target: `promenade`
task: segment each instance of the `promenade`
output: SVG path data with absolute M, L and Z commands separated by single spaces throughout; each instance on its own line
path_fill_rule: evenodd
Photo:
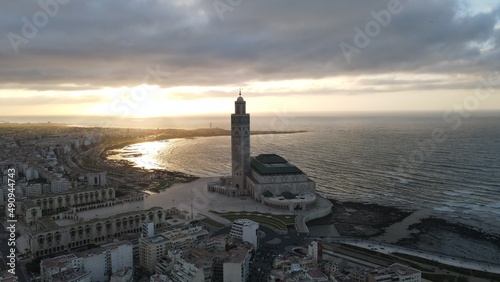
M 152 207 L 162 207 L 166 209 L 175 207 L 191 215 L 195 218 L 199 215 L 204 215 L 226 224 L 229 222 L 209 212 L 212 210 L 222 212 L 240 211 L 285 214 L 293 215 L 293 212 L 274 209 L 257 202 L 249 197 L 238 197 L 232 198 L 216 193 L 211 193 L 207 191 L 206 184 L 215 178 L 201 178 L 189 183 L 178 183 L 160 193 L 154 194 L 147 194 L 144 201 L 125 203 L 114 206 L 101 208 L 93 210 L 89 210 L 78 212 L 79 216 L 87 220 L 98 217 L 102 218 L 125 212 L 148 209 Z

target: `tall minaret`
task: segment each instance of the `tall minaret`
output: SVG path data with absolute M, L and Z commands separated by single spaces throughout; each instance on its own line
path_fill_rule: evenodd
M 246 103 L 241 96 L 241 89 L 239 95 L 235 103 L 235 113 L 231 115 L 231 140 L 232 148 L 231 146 L 232 154 L 232 186 L 237 189 L 246 189 L 246 176 L 250 169 L 250 115 L 246 113 Z

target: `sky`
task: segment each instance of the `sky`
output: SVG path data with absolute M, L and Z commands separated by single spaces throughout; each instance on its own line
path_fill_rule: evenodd
M 500 1 L 484 0 L 314 0 L 108 0 L 51 0 L 29 1 L 3 0 L 0 4 L 0 116 L 103 115 L 140 117 L 227 113 L 233 111 L 233 102 L 241 89 L 250 113 L 283 112 L 315 112 L 319 113 L 390 111 L 461 111 L 500 110 Z

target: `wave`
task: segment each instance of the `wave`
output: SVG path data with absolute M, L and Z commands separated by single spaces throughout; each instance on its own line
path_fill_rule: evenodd
M 412 151 L 418 150 L 418 142 L 427 139 L 439 123 L 439 119 L 429 119 L 424 122 L 407 119 L 395 120 L 391 122 L 374 119 L 346 119 L 336 120 L 332 118 L 318 119 L 296 118 L 297 123 L 308 126 L 301 129 L 298 125 L 289 125 L 296 130 L 308 130 L 306 133 L 294 134 L 251 136 L 251 145 L 252 155 L 264 153 L 276 153 L 282 156 L 308 174 L 317 184 L 317 190 L 334 198 L 366 202 L 376 202 L 397 205 L 403 203 L 410 208 L 434 209 L 436 213 L 463 217 L 465 211 L 470 221 L 487 219 L 492 225 L 497 225 L 495 209 L 500 208 L 500 187 L 498 180 L 500 173 L 500 161 L 500 150 L 494 150 L 496 140 L 500 140 L 500 124 L 494 119 L 482 119 L 478 123 L 472 118 L 463 121 L 468 125 L 452 133 L 446 142 L 438 145 L 432 154 L 425 155 L 424 162 L 411 162 Z M 226 136 L 189 139 L 175 139 L 155 144 L 147 156 L 130 157 L 137 162 L 143 158 L 148 158 L 150 162 L 170 170 L 187 171 L 200 177 L 229 175 L 231 166 L 230 151 L 230 137 Z M 264 119 L 256 121 L 265 125 Z

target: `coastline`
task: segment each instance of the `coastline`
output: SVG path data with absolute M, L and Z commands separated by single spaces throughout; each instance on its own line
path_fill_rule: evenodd
M 393 244 L 418 250 L 439 253 L 445 255 L 494 263 L 500 262 L 500 235 L 487 232 L 476 227 L 456 222 L 452 218 L 438 217 L 425 210 L 406 210 L 402 208 L 389 206 L 373 203 L 367 203 L 347 201 L 343 202 L 330 199 L 333 205 L 332 214 L 326 217 L 308 223 L 308 225 L 316 226 L 334 224 L 341 236 L 354 238 L 367 239 Z
M 219 128 L 202 128 L 198 129 L 162 129 L 160 133 L 158 133 L 153 136 L 144 137 L 139 139 L 135 139 L 131 138 L 125 140 L 115 141 L 120 143 L 107 145 L 104 150 L 106 151 L 118 149 L 131 145 L 136 144 L 147 142 L 160 141 L 179 138 L 213 137 L 218 136 L 230 136 L 231 134 L 230 130 L 223 129 Z M 251 131 L 250 134 L 255 135 L 282 134 L 289 134 L 304 133 L 308 131 L 304 130 L 298 130 L 296 131 Z
M 414 210 L 374 203 L 366 203 L 350 201 L 341 202 L 336 200 L 330 200 L 333 205 L 333 213 L 329 216 L 308 222 L 307 226 L 321 226 L 334 225 L 341 236 L 353 237 L 391 243 L 424 251 L 429 251 L 454 256 L 494 262 L 500 261 L 500 235 L 486 232 L 475 227 L 456 222 L 451 218 L 433 216 L 431 212 Z M 131 140 L 103 148 L 99 156 L 103 160 L 117 165 L 126 166 L 140 172 L 153 171 L 160 171 L 169 174 L 175 174 L 177 179 L 188 177 L 194 177 L 183 173 L 158 169 L 152 170 L 147 170 L 134 166 L 126 160 L 114 161 L 107 159 L 107 151 L 125 147 L 131 144 L 154 141 L 167 140 L 171 138 L 188 138 L 218 136 L 222 135 L 202 135 L 198 136 L 172 136 L 168 138 L 158 138 L 143 140 Z M 267 134 L 286 134 L 298 132 L 269 132 Z M 327 236 L 332 234 L 323 234 Z
M 135 163 L 125 158 L 119 159 L 110 159 L 108 156 L 117 155 L 111 151 L 115 150 L 122 149 L 128 146 L 147 142 L 164 141 L 174 139 L 192 139 L 200 137 L 230 136 L 230 131 L 219 128 L 202 128 L 198 129 L 164 129 L 151 136 L 151 130 L 145 137 L 135 138 L 130 137 L 126 138 L 109 138 L 99 145 L 98 152 L 91 150 L 85 151 L 81 153 L 90 153 L 94 159 L 100 159 L 100 164 L 104 166 L 100 169 L 113 173 L 117 168 L 127 170 L 128 174 L 135 173 L 143 174 L 150 172 L 167 174 L 169 178 L 179 180 L 174 182 L 192 182 L 200 177 L 188 173 L 160 168 L 154 168 L 146 169 L 136 165 Z M 287 134 L 305 133 L 305 130 L 298 130 L 296 131 L 251 131 L 251 135 L 264 135 Z

